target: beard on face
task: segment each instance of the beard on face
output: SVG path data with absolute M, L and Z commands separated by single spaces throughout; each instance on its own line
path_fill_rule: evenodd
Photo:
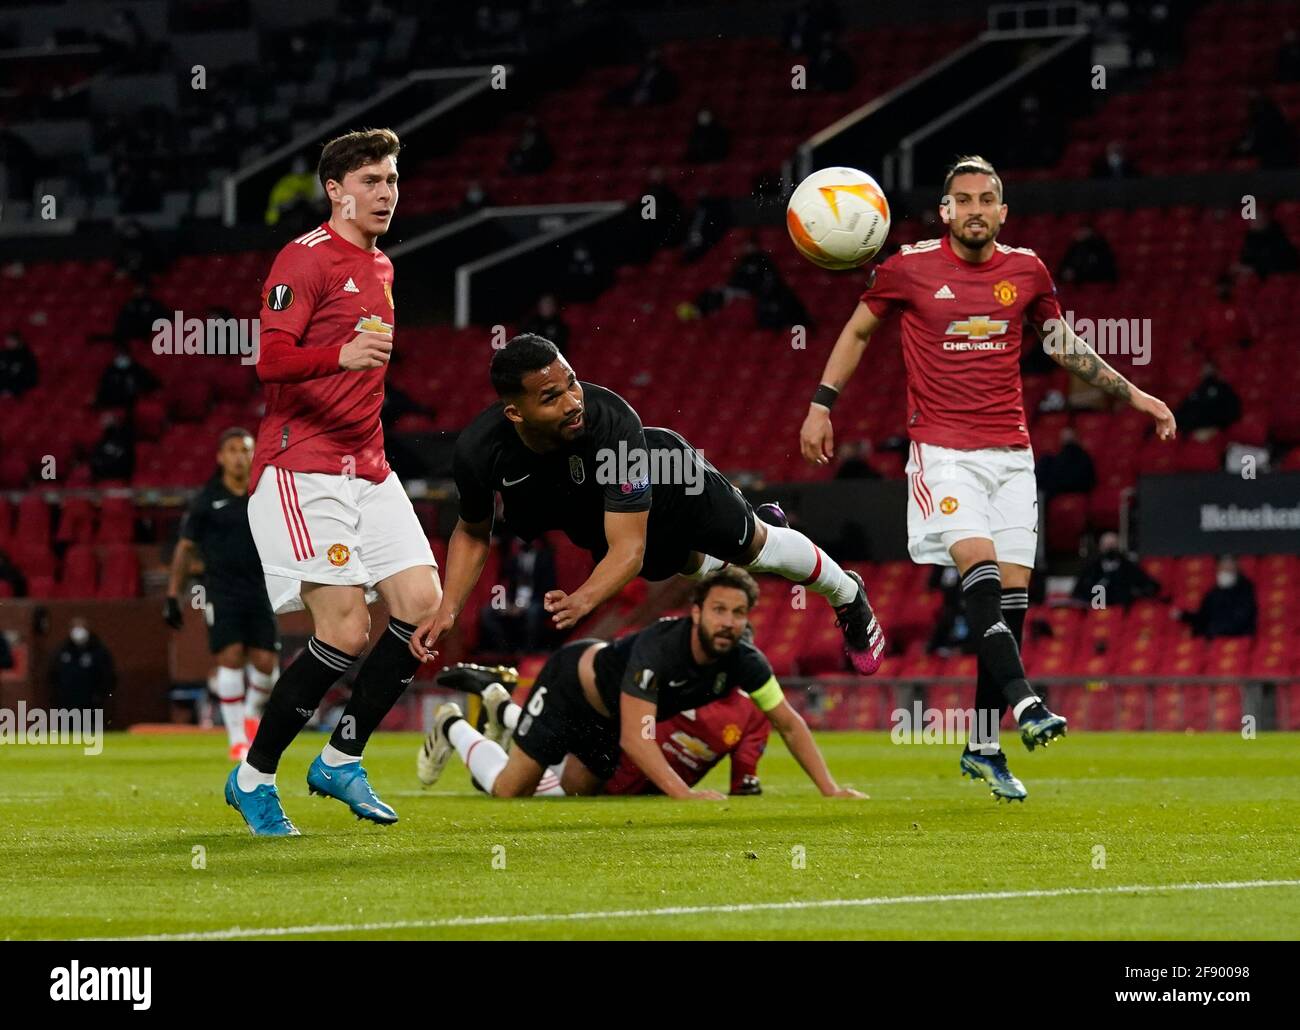
M 733 634 L 729 631 L 722 631 L 717 635 L 710 633 L 701 621 L 697 628 L 697 635 L 701 648 L 711 660 L 717 659 L 727 653 L 732 649 L 739 638 L 739 634 Z
M 982 236 L 976 236 L 967 232 L 965 228 L 967 223 L 963 223 L 961 230 L 954 230 L 953 234 L 956 239 L 965 246 L 976 250 L 996 239 L 1001 227 L 982 220 L 985 231 Z

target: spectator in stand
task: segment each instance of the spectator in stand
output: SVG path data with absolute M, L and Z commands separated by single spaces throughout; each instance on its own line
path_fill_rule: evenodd
M 1241 414 L 1241 402 L 1233 388 L 1219 376 L 1215 363 L 1207 360 L 1203 366 L 1201 381 L 1193 389 L 1178 408 L 1176 414 L 1178 425 L 1189 433 L 1198 434 L 1201 440 L 1213 435 L 1213 431 L 1225 430 L 1237 421 Z
M 714 163 L 724 160 L 728 155 L 730 148 L 730 139 L 728 131 L 718 123 L 712 111 L 707 108 L 702 108 L 696 114 L 695 121 L 688 138 L 685 156 L 685 161 L 697 164 Z
M 838 6 L 833 0 L 806 0 L 797 9 L 786 16 L 782 37 L 787 48 L 793 53 L 808 53 L 816 43 L 828 33 L 833 36 L 838 35 L 843 28 L 843 18 Z
M 115 687 L 115 670 L 112 656 L 100 639 L 89 630 L 86 620 L 81 616 L 72 620 L 68 638 L 51 658 L 50 679 L 54 707 L 62 709 L 81 709 L 101 707 Z
M 113 413 L 106 413 L 103 420 L 103 432 L 89 458 L 92 475 L 95 481 L 112 480 L 129 481 L 134 470 L 135 454 L 134 434 L 129 423 Z
M 1277 54 L 1275 78 L 1280 82 L 1289 83 L 1300 82 L 1300 38 L 1295 29 L 1288 29 L 1283 33 L 1282 44 Z
M 685 209 L 679 194 L 666 182 L 663 167 L 655 166 L 649 170 L 647 184 L 637 204 L 642 206 L 646 197 L 653 200 L 653 218 L 640 218 L 638 210 L 638 220 L 643 223 L 649 234 L 651 250 L 666 246 L 674 246 L 681 243 L 685 234 Z
M 468 185 L 464 196 L 459 207 L 459 211 L 464 214 L 470 214 L 490 205 L 490 200 L 482 184 L 477 180 L 472 180 Z
M 530 116 L 526 121 L 524 130 L 516 144 L 507 157 L 508 170 L 520 175 L 531 175 L 541 173 L 552 165 L 554 158 L 554 152 L 549 139 L 535 117 Z
M 801 300 L 774 269 L 761 279 L 755 292 L 755 322 L 758 327 L 764 329 L 786 329 L 796 325 L 810 326 L 810 317 Z
M 1257 604 L 1253 583 L 1239 571 L 1236 561 L 1232 556 L 1224 556 L 1219 559 L 1216 571 L 1216 583 L 1204 596 L 1198 609 L 1192 613 L 1175 608 L 1171 612 L 1172 616 L 1190 625 L 1196 635 L 1211 639 L 1222 637 L 1252 637 L 1256 634 Z
M 1127 179 L 1136 177 L 1138 173 L 1134 164 L 1127 156 L 1123 143 L 1116 139 L 1107 144 L 1104 152 L 1094 163 L 1091 170 L 1092 177 L 1098 179 Z
M 872 447 L 868 439 L 842 444 L 838 450 L 839 464 L 833 477 L 838 480 L 853 479 L 881 479 L 881 474 L 871 463 Z
M 314 169 L 309 171 L 305 157 L 298 155 L 292 162 L 291 169 L 278 179 L 271 188 L 263 221 L 268 226 L 277 226 L 283 218 L 289 231 L 307 227 L 319 221 L 320 210 L 317 202 L 320 195 L 319 181 Z
M 809 81 L 814 88 L 827 92 L 844 92 L 852 87 L 856 78 L 856 70 L 852 59 L 846 51 L 837 45 L 836 38 L 831 32 L 824 32 L 819 39 L 810 61 L 808 73 Z
M 1203 313 L 1198 344 L 1202 350 L 1211 353 L 1221 348 L 1236 347 L 1247 350 L 1253 343 L 1255 330 L 1251 313 L 1236 300 L 1232 275 L 1226 273 L 1217 280 L 1215 290 L 1215 301 Z
M 1107 240 L 1090 226 L 1084 225 L 1078 228 L 1058 267 L 1057 279 L 1062 282 L 1073 284 L 1104 283 L 1115 283 L 1118 278 L 1114 253 Z
M 1036 471 L 1039 488 L 1049 500 L 1054 496 L 1065 494 L 1089 493 L 1096 484 L 1095 468 L 1092 458 L 1079 442 L 1073 427 L 1067 426 L 1062 428 L 1059 439 L 1060 444 L 1056 453 L 1043 455 L 1038 461 Z
M 529 541 L 521 541 L 511 537 L 501 539 L 503 555 L 499 576 L 506 589 L 500 607 L 494 599 L 481 609 L 481 649 L 497 654 L 512 654 L 521 651 L 534 652 L 544 649 L 549 628 L 543 602 L 546 593 L 556 587 L 557 582 L 554 555 L 549 542 L 544 535 Z
M 139 283 L 147 283 L 150 278 L 162 266 L 162 258 L 155 237 L 137 219 L 119 219 L 116 225 L 117 252 L 115 262 L 119 274 L 127 276 Z
M 112 339 L 121 348 L 135 340 L 150 339 L 153 335 L 153 324 L 158 318 L 171 322 L 173 315 L 151 293 L 146 282 L 138 282 L 134 285 L 132 296 L 126 300 L 115 321 Z
M 1300 269 L 1300 254 L 1282 227 L 1267 210 L 1260 209 L 1253 223 L 1246 232 L 1240 257 L 1240 263 L 1250 268 L 1263 280 L 1272 274 L 1291 272 Z
M 564 273 L 564 293 L 568 299 L 580 302 L 588 302 L 595 299 L 609 284 L 609 272 L 599 264 L 591 250 L 585 243 L 578 243 L 574 247 Z
M 1249 90 L 1248 96 L 1247 131 L 1236 147 L 1234 155 L 1257 158 L 1261 168 L 1272 169 L 1291 168 L 1296 162 L 1296 140 L 1294 131 L 1277 105 L 1266 95 L 1256 90 Z
M 726 234 L 731 222 L 730 208 L 726 199 L 708 196 L 704 190 L 700 192 L 696 206 L 687 224 L 682 259 L 683 263 L 693 262 L 709 250 Z
M 773 260 L 760 246 L 756 235 L 750 234 L 745 243 L 741 253 L 734 264 L 727 285 L 732 290 L 751 295 L 757 293 L 766 276 L 779 276 L 779 272 Z
M 23 573 L 14 563 L 5 551 L 0 550 L 0 583 L 8 583 L 10 597 L 24 597 L 27 593 L 27 581 Z
M 127 346 L 119 346 L 113 360 L 103 373 L 96 393 L 95 406 L 99 408 L 114 408 L 131 407 L 139 396 L 157 389 L 160 385 L 158 380 L 149 369 L 134 360 Z
M 1099 602 L 1098 607 L 1127 606 L 1139 599 L 1158 596 L 1161 585 L 1140 567 L 1134 559 L 1120 549 L 1118 533 L 1106 532 L 1101 535 L 1097 552 L 1084 568 L 1077 580 L 1072 596 L 1077 601 L 1090 607 Z
M 0 350 L 0 396 L 18 397 L 34 387 L 38 380 L 38 366 L 37 359 L 24 338 L 17 330 L 12 330 L 5 334 L 4 350 Z
M 611 90 L 607 98 L 608 102 L 616 106 L 627 107 L 640 107 L 666 104 L 676 99 L 679 89 L 677 77 L 663 62 L 659 50 L 651 49 L 632 81 Z
M 570 336 L 569 327 L 560 314 L 557 302 L 553 294 L 548 293 L 540 296 L 536 309 L 521 325 L 519 332 L 535 334 L 551 341 L 562 354 L 566 354 Z

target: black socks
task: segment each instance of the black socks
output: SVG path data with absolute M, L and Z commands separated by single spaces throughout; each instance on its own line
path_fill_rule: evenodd
M 284 670 L 267 701 L 256 736 L 249 749 L 247 760 L 251 767 L 265 774 L 275 774 L 282 753 L 312 717 L 328 689 L 345 673 L 357 657 L 323 642 L 312 636 L 297 659 Z
M 977 682 L 976 708 L 993 707 L 995 688 L 998 694 L 999 711 L 1004 703 L 1013 707 L 1025 699 L 1036 696 L 1026 679 L 1019 652 L 1017 637 L 1003 613 L 1003 594 L 997 562 L 987 561 L 974 564 L 961 579 L 968 623 L 976 644 L 981 676 L 989 680 L 984 699 L 980 697 Z M 1016 613 L 1011 619 L 1022 633 L 1028 593 L 1024 591 L 1025 608 L 1013 609 Z
M 409 640 L 417 627 L 390 616 L 388 627 L 375 644 L 359 669 L 350 699 L 330 739 L 330 745 L 349 756 L 360 757 L 369 738 L 400 697 L 413 678 L 421 662 L 408 649 Z

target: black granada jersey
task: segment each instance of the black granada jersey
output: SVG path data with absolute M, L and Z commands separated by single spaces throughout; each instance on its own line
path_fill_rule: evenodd
M 763 712 L 773 710 L 784 698 L 767 658 L 750 640 L 741 638 L 721 659 L 703 666 L 695 664 L 689 641 L 694 628 L 690 617 L 664 618 L 640 631 L 617 639 L 596 653 L 594 665 L 598 693 L 616 719 L 621 693 L 657 703 L 656 719 L 662 720 L 726 696 L 733 687 L 747 693 Z
M 210 592 L 226 595 L 264 597 L 266 587 L 260 558 L 250 530 L 247 514 L 248 495 L 234 494 L 225 487 L 220 475 L 209 480 L 193 499 L 181 523 L 179 536 L 194 541 L 200 549 L 205 565 L 205 583 Z
M 454 454 L 454 476 L 459 493 L 459 518 L 475 524 L 489 518 L 494 512 L 494 492 L 501 494 L 506 525 L 514 535 L 530 540 L 549 530 L 561 530 L 578 546 L 601 555 L 608 549 L 604 531 L 604 512 L 640 512 L 655 509 L 652 525 L 667 525 L 669 515 L 678 510 L 684 488 L 682 476 L 669 476 L 661 483 L 655 467 L 672 466 L 669 460 L 703 462 L 684 439 L 667 429 L 644 428 L 635 410 L 619 394 L 583 381 L 585 429 L 578 438 L 544 455 L 528 449 L 498 402 L 486 409 L 459 435 Z M 645 455 L 638 466 L 635 455 Z

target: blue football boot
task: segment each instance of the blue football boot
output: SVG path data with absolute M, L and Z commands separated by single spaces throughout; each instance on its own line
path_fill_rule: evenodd
M 995 799 L 1020 800 L 1022 803 L 1027 795 L 1026 787 L 1009 771 L 1006 756 L 1000 751 L 988 756 L 967 750 L 961 755 L 960 766 L 962 775 L 987 782 Z
M 1052 713 L 1041 702 L 1030 706 L 1021 715 L 1019 722 L 1021 738 L 1027 750 L 1032 751 L 1037 746 L 1047 747 L 1051 740 L 1066 735 L 1068 722 L 1065 717 Z
M 281 804 L 276 786 L 269 784 L 258 785 L 252 792 L 241 791 L 237 781 L 238 765 L 228 776 L 224 792 L 226 803 L 239 813 L 255 836 L 297 836 L 301 834 L 287 817 Z
M 366 819 L 382 825 L 389 825 L 399 821 L 396 811 L 380 800 L 368 783 L 367 773 L 358 761 L 339 766 L 328 766 L 320 756 L 316 756 L 306 776 L 310 794 L 334 798 L 345 803 L 359 819 Z

